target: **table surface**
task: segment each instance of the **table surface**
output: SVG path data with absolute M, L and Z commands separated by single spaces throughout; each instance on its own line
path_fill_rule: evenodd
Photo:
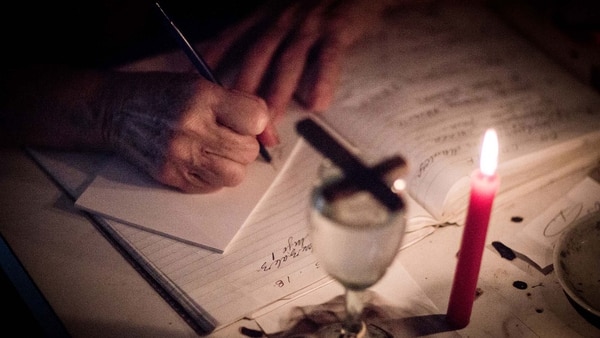
M 151 337 L 188 337 L 197 335 L 190 327 L 93 225 L 87 218 L 73 207 L 73 203 L 49 177 L 20 149 L 2 149 L 0 171 L 0 232 L 5 239 L 62 322 L 70 335 L 74 337 L 138 336 Z M 507 261 L 491 249 L 485 249 L 478 286 L 482 293 L 475 301 L 470 325 L 457 332 L 464 336 L 503 336 L 534 337 L 539 336 L 600 337 L 600 330 L 583 319 L 567 301 L 553 272 L 545 275 L 521 260 Z M 461 233 L 461 227 L 449 226 L 438 229 L 419 243 L 401 251 L 400 258 L 405 268 L 437 307 L 442 315 L 446 311 Z M 503 234 L 518 231 L 526 221 L 533 218 L 550 203 L 581 179 L 583 173 L 578 173 L 496 209 L 492 217 L 486 244 Z M 213 333 L 211 336 L 239 336 L 239 326 L 257 329 L 255 322 L 244 321 Z M 529 286 L 524 290 L 513 287 L 513 281 L 523 281 Z M 512 216 L 522 216 L 525 222 L 517 223 L 511 221 Z

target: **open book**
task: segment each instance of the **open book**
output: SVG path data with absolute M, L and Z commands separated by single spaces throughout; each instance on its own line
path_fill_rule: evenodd
M 481 139 L 485 130 L 492 127 L 498 132 L 500 145 L 499 172 L 503 182 L 496 203 L 500 203 L 568 173 L 595 164 L 600 157 L 600 96 L 555 64 L 502 23 L 493 13 L 472 4 L 468 6 L 444 5 L 434 11 L 404 8 L 389 15 L 385 26 L 352 50 L 333 106 L 321 115 L 324 120 L 358 149 L 365 162 L 373 164 L 388 156 L 402 154 L 410 165 L 407 190 L 409 229 L 416 237 L 407 236 L 404 246 L 432 231 L 437 225 L 449 223 L 461 224 L 468 198 L 468 176 L 477 167 Z M 121 205 L 121 215 L 113 215 L 85 199 L 101 184 L 114 184 L 101 179 L 115 167 L 104 167 L 113 159 L 91 154 L 71 154 L 31 151 L 34 156 L 78 201 L 78 205 L 94 213 L 100 227 L 149 278 L 195 328 L 209 331 L 245 317 L 270 304 L 287 301 L 318 286 L 327 279 L 312 255 L 306 227 L 309 192 L 322 157 L 301 139 L 291 137 L 275 168 L 256 162 L 261 169 L 274 170 L 263 189 L 248 197 L 252 202 L 237 224 L 229 224 L 230 213 L 220 213 L 219 226 L 233 228 L 220 243 L 222 250 L 206 250 L 215 243 L 195 243 L 181 234 L 169 234 L 169 226 L 156 230 L 149 225 L 121 219 L 128 216 L 128 210 Z M 291 111 L 281 128 L 291 132 L 295 119 L 304 116 L 302 112 Z M 118 195 L 128 193 L 127 181 L 123 180 L 107 193 Z M 165 210 L 172 223 L 190 210 Z M 144 207 L 144 193 L 130 200 Z M 257 173 L 252 169 L 248 181 Z

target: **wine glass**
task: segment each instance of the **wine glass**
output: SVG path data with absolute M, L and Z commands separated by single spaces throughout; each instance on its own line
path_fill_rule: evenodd
M 332 278 L 341 284 L 345 290 L 345 319 L 338 323 L 334 323 L 320 329 L 318 333 L 320 337 L 387 337 L 392 336 L 374 325 L 367 325 L 362 318 L 364 304 L 361 294 L 381 279 L 397 254 L 404 234 L 406 222 L 404 208 L 392 211 L 384 206 L 369 192 L 358 187 L 338 173 L 333 175 L 324 175 L 312 192 L 309 219 L 309 231 L 313 250 L 320 264 Z

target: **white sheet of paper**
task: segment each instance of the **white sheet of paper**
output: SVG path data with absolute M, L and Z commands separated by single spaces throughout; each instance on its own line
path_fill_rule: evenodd
M 204 194 L 185 194 L 158 184 L 150 178 L 145 176 L 136 168 L 116 156 L 110 161 L 76 202 L 77 207 L 132 225 L 186 242 L 222 252 L 227 246 L 270 185 L 275 176 L 275 172 L 268 164 L 258 162 L 250 166 L 248 175 L 254 179 L 245 180 L 242 185 L 232 189 L 224 189 L 208 196 Z
M 281 124 L 282 133 L 285 137 L 280 145 L 270 150 L 273 157 L 271 165 L 259 159 L 249 166 L 245 179 L 240 185 L 233 188 L 225 188 L 217 192 L 208 194 L 186 194 L 160 184 L 125 161 L 116 157 L 110 160 L 74 204 L 80 208 L 117 221 L 221 253 L 225 251 L 227 247 L 271 185 L 284 161 L 289 155 L 299 136 L 291 130 L 300 115 L 290 112 Z
M 383 304 L 377 304 L 392 308 L 394 313 L 394 318 L 407 318 L 440 314 L 439 310 L 405 269 L 397 257 L 382 279 L 369 290 L 374 292 Z M 343 294 L 343 287 L 338 283 L 328 278 L 326 279 L 330 282 L 321 284 L 318 288 L 294 297 L 287 297 L 274 304 L 255 313 L 250 317 L 255 319 L 262 329 L 268 333 L 280 332 L 289 329 L 289 325 L 300 312 L 294 310 L 302 308 L 304 312 L 312 307 L 317 306 Z M 408 326 L 396 327 L 397 333 L 402 333 L 408 336 L 415 336 L 416 332 L 411 332 L 412 327 Z M 456 337 L 460 336 L 454 331 L 440 333 L 439 337 Z
M 600 206 L 600 184 L 592 178 L 588 176 L 575 186 L 563 197 L 552 204 L 541 214 L 534 219 L 519 232 L 499 240 L 514 251 L 523 255 L 535 263 L 544 272 L 553 262 L 553 253 L 554 247 L 560 236 L 565 229 L 576 221 L 589 213 L 597 211 Z

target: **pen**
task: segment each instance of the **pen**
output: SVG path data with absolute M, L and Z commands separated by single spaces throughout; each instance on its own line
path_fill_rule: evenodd
M 215 77 L 210 69 L 199 53 L 194 48 L 162 8 L 157 0 L 155 3 L 165 23 L 176 39 L 185 53 L 201 75 L 208 80 L 218 85 L 222 85 L 219 80 Z M 271 163 L 272 158 L 265 146 L 259 141 L 260 150 L 260 154 L 266 162 Z
M 339 143 L 324 129 L 315 122 L 309 118 L 305 118 L 297 123 L 296 128 L 300 135 L 304 137 L 313 147 L 342 169 L 346 177 L 354 182 L 359 186 L 366 189 L 370 192 L 384 205 L 389 209 L 393 211 L 402 209 L 404 205 L 403 200 L 390 189 L 382 180 L 380 174 L 375 170 L 367 166 Z

